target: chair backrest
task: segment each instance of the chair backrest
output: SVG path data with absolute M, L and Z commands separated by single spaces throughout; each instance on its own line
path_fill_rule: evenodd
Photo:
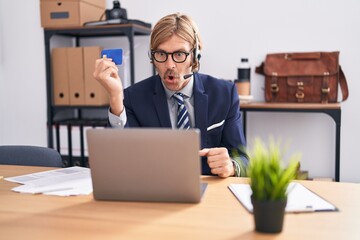
M 9 145 L 4 146 L 0 146 L 0 164 L 19 165 L 37 166 L 58 167 L 62 167 L 62 159 L 60 154 L 55 150 L 51 148 L 37 146 Z

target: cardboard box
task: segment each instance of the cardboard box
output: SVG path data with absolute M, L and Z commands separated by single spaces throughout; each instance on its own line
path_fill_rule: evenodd
M 109 105 L 109 98 L 108 94 L 104 88 L 93 76 L 94 68 L 95 64 L 95 60 L 99 58 L 101 53 L 102 48 L 97 46 L 92 47 L 83 47 L 84 67 L 85 94 L 85 104 L 95 106 Z
M 40 0 L 41 20 L 41 24 L 43 28 L 55 28 L 81 26 L 86 22 L 91 21 L 99 21 L 103 15 L 105 11 L 106 7 L 106 0 Z

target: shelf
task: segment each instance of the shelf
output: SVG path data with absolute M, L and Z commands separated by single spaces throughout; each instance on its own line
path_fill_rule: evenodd
M 336 135 L 335 148 L 335 181 L 340 181 L 340 153 L 341 119 L 341 107 L 340 103 L 330 103 L 326 104 L 316 103 L 274 103 L 254 102 L 252 103 L 240 104 L 240 109 L 243 113 L 243 117 L 244 133 L 246 138 L 247 120 L 247 112 L 291 112 L 314 113 L 323 113 L 331 117 L 335 123 L 335 131 Z
M 69 119 L 54 121 L 53 124 L 56 125 L 62 125 L 79 126 L 102 126 L 106 127 L 108 124 L 108 120 L 107 118 L 105 119 Z
M 135 56 L 134 51 L 134 36 L 148 36 L 151 32 L 151 28 L 143 26 L 139 24 L 132 23 L 130 24 L 116 24 L 97 26 L 76 27 L 56 28 L 48 28 L 44 29 L 46 68 L 47 105 L 48 147 L 53 148 L 55 144 L 57 149 L 60 153 L 60 126 L 67 126 L 69 155 L 64 157 L 64 162 L 67 162 L 66 166 L 73 163 L 72 149 L 71 128 L 76 126 L 80 128 L 80 137 L 81 157 L 80 155 L 81 162 L 85 163 L 84 148 L 84 135 L 83 128 L 88 126 L 93 127 L 100 126 L 104 127 L 108 125 L 107 112 L 108 106 L 57 106 L 53 105 L 53 87 L 52 78 L 50 42 L 53 36 L 63 36 L 73 38 L 75 38 L 75 47 L 80 46 L 80 38 L 116 37 L 128 37 L 130 54 L 129 58 L 130 64 L 130 76 L 131 84 L 134 84 L 135 80 L 134 76 L 135 71 L 134 60 Z M 55 137 L 56 141 L 54 144 L 54 126 L 55 128 Z
M 114 25 L 94 26 L 82 27 L 60 28 L 62 29 L 56 28 L 46 28 L 45 33 L 49 37 L 53 35 L 59 35 L 73 37 L 93 37 L 116 36 L 128 36 L 131 34 L 134 36 L 141 36 L 141 35 L 145 36 L 150 35 L 152 29 L 136 24 L 116 24 Z

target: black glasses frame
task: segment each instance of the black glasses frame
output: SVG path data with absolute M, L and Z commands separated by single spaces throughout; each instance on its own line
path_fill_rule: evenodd
M 168 55 L 171 55 L 173 61 L 177 63 L 182 63 L 186 61 L 188 56 L 195 50 L 193 48 L 190 52 L 178 51 L 169 53 L 165 51 L 161 50 L 152 50 L 151 53 L 152 59 L 153 59 L 157 62 L 162 63 L 166 62 L 168 59 Z M 174 58 L 174 54 L 176 54 L 179 53 L 185 54 L 186 57 L 185 58 L 183 61 L 178 61 Z M 157 60 L 155 56 L 156 53 L 162 53 L 166 55 L 166 56 L 165 60 L 161 61 Z

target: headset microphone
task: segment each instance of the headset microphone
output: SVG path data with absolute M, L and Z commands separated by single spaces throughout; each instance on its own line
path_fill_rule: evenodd
M 185 79 L 187 79 L 191 77 L 194 73 L 190 73 L 192 74 L 187 74 L 182 77 Z

